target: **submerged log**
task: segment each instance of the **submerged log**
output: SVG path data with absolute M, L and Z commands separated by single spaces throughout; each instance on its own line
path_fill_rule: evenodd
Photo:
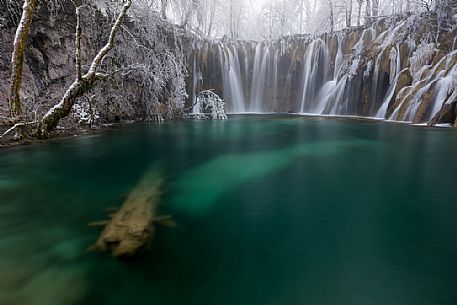
M 143 177 L 130 193 L 123 205 L 118 211 L 110 215 L 111 219 L 106 222 L 106 226 L 98 240 L 89 250 L 100 252 L 112 252 L 113 256 L 118 257 L 130 257 L 141 253 L 147 249 L 155 231 L 154 224 L 158 204 L 163 180 L 160 174 L 157 170 L 149 170 Z M 104 224 L 104 222 L 96 222 L 91 225 Z

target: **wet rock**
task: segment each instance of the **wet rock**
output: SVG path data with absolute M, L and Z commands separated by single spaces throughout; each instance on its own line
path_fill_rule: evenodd
M 343 41 L 342 48 L 343 53 L 344 55 L 348 55 L 352 54 L 352 51 L 354 47 L 359 40 L 360 38 L 360 34 L 357 32 L 352 32 L 348 34 Z
M 405 69 L 401 71 L 397 81 L 396 87 L 393 95 L 391 101 L 389 101 L 389 106 L 387 112 L 387 117 L 389 117 L 398 106 L 402 99 L 401 96 L 399 99 L 399 93 L 407 87 L 411 86 L 413 79 L 410 73 L 410 69 Z
M 432 119 L 429 123 L 429 125 L 434 126 L 438 124 L 451 124 L 455 127 L 457 128 L 457 105 L 456 101 L 451 103 L 445 103 L 442 108 Z
M 427 90 L 422 96 L 422 98 L 419 106 L 415 114 L 413 121 L 414 124 L 423 123 L 426 121 L 426 117 L 430 112 L 430 108 L 432 100 L 433 94 L 436 88 L 436 82 L 434 82 Z

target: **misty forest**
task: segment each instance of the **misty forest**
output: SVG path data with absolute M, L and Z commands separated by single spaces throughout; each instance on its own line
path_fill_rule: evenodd
M 378 304 L 383 305 L 457 305 L 457 196 L 457 0 L 0 0 L 0 305 L 112 305 L 116 304 L 199 305 L 332 305 Z

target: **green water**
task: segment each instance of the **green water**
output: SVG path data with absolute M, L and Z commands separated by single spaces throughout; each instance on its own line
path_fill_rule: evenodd
M 435 129 L 393 124 L 312 118 L 268 116 L 238 116 L 224 122 L 202 121 L 131 127 L 99 135 L 0 150 L 0 305 L 6 305 L 129 304 L 182 305 L 301 305 L 347 305 L 432 305 L 457 304 L 457 161 L 457 131 L 450 129 Z M 120 206 L 124 197 L 151 165 L 162 168 L 167 181 L 160 212 L 173 215 L 177 224 L 176 228 L 160 227 L 149 253 L 137 261 L 124 261 L 85 251 L 97 238 L 100 230 L 87 227 L 88 222 L 104 219 L 106 207 Z

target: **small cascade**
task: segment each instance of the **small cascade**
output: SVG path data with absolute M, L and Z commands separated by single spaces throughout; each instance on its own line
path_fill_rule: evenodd
M 192 79 L 192 105 L 193 105 L 192 109 L 192 113 L 194 114 L 198 114 L 202 113 L 202 108 L 200 104 L 201 103 L 197 103 L 197 94 L 198 96 L 197 88 L 198 80 L 197 59 L 197 54 L 198 53 L 194 52 L 193 60 Z
M 445 58 L 446 63 L 444 72 L 442 77 L 437 81 L 436 88 L 436 94 L 430 116 L 429 115 L 428 120 L 432 120 L 435 116 L 440 110 L 446 102 L 446 100 L 452 93 L 456 93 L 455 89 L 457 85 L 457 63 L 456 65 L 457 57 L 457 49 L 448 54 Z M 451 102 L 449 99 L 447 102 Z
M 259 113 L 264 112 L 264 109 L 262 105 L 265 101 L 264 100 L 266 88 L 267 78 L 267 74 L 270 68 L 270 48 L 262 44 L 258 44 L 256 48 L 254 64 L 253 73 L 253 83 L 251 91 L 251 95 L 250 106 L 249 111 Z
M 371 104 L 375 104 L 375 101 L 377 101 L 379 96 L 378 95 L 379 75 L 380 64 L 383 54 L 382 50 L 378 55 L 375 62 L 374 67 L 373 78 L 371 88 L 371 100 L 373 103 Z
M 397 74 L 397 75 L 391 84 L 389 88 L 386 96 L 382 105 L 375 116 L 377 118 L 379 118 L 384 119 L 386 116 L 389 104 L 390 103 L 392 99 L 396 89 L 399 76 L 399 74 Z
M 302 89 L 300 101 L 301 101 L 300 113 L 314 113 L 318 107 L 316 107 L 316 97 L 325 82 L 329 81 L 330 58 L 327 45 L 320 39 L 315 39 L 306 49 L 305 57 L 303 66 L 302 81 Z
M 341 36 L 337 35 L 336 37 L 337 41 L 337 51 L 335 61 L 335 65 L 333 77 L 333 80 L 336 80 L 338 77 L 340 75 L 344 60 L 344 56 L 342 50 L 342 40 Z
M 397 83 L 401 72 L 401 67 L 400 48 L 398 44 L 394 47 L 392 47 L 389 55 L 390 65 L 390 83 L 389 88 L 381 106 L 374 117 L 384 119 L 386 116 L 389 104 L 394 96 L 395 91 L 397 87 Z
M 432 35 L 425 34 L 433 30 L 433 25 L 413 16 L 408 19 L 380 19 L 372 27 L 363 29 L 357 28 L 320 36 L 300 35 L 281 38 L 277 41 L 261 42 L 243 41 L 221 42 L 207 47 L 207 61 L 203 66 L 198 57 L 192 61 L 192 100 L 195 101 L 195 88 L 200 86 L 195 83 L 201 70 L 203 77 L 203 89 L 213 89 L 224 97 L 227 111 L 236 113 L 251 112 L 259 113 L 276 112 L 284 112 L 372 117 L 402 121 L 411 121 L 416 123 L 437 122 L 454 119 L 454 114 L 444 115 L 446 104 L 454 103 L 457 96 L 453 94 L 457 77 L 456 58 L 455 51 L 443 55 L 443 50 L 453 50 L 457 49 L 457 40 L 455 36 L 438 43 Z M 196 104 L 194 111 L 200 110 Z M 439 43 L 448 43 L 442 47 Z M 421 24 L 411 27 L 416 22 Z
M 346 101 L 345 100 L 344 96 L 348 78 L 349 77 L 345 75 L 343 78 L 338 81 L 336 80 L 329 81 L 323 88 L 321 91 L 320 98 L 322 98 L 322 103 L 320 108 L 322 109 L 321 114 L 331 114 L 329 115 L 345 114 L 341 111 L 344 104 L 342 101 Z
M 278 75 L 279 55 L 279 50 L 276 50 L 273 61 L 273 66 L 272 85 L 273 91 L 272 89 L 273 94 L 272 95 L 272 99 L 273 105 L 276 105 L 278 96 Z
M 229 104 L 227 108 L 229 112 L 241 113 L 246 111 L 245 100 L 243 93 L 241 79 L 241 71 L 239 59 L 238 55 L 237 50 L 232 44 L 228 46 L 219 46 L 220 58 L 223 69 L 223 80 L 224 94 L 227 100 L 233 101 L 231 105 Z
M 420 74 L 426 74 L 427 76 L 411 86 L 392 115 L 391 119 L 411 122 L 416 123 L 430 122 L 438 113 L 446 102 L 453 102 L 450 97 L 454 90 L 456 84 L 457 68 L 456 64 L 457 60 L 457 50 L 454 50 L 435 64 Z

